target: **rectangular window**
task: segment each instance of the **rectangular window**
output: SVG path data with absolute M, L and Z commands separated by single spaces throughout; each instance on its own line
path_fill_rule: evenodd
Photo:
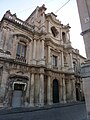
M 24 62 L 27 60 L 25 60 L 26 52 L 26 45 L 23 43 L 18 43 L 16 56 L 17 60 Z
M 52 59 L 52 64 L 53 66 L 57 66 L 57 56 L 54 56 L 53 54 Z
M 24 44 L 20 44 L 20 42 L 17 47 L 17 56 L 21 57 L 25 57 L 26 48 Z

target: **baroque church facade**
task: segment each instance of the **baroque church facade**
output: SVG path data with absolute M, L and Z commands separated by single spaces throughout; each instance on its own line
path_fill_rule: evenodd
M 45 13 L 46 9 L 45 5 L 40 6 L 42 7 L 37 7 L 28 18 L 24 21 L 23 21 L 18 18 L 17 18 L 16 14 L 11 14 L 10 10 L 6 12 L 0 22 L 0 107 L 29 107 L 49 105 L 56 103 L 64 103 L 76 101 L 80 100 L 80 101 L 84 99 L 82 81 L 80 74 L 80 69 L 81 63 L 85 61 L 85 58 L 78 53 L 80 52 L 76 49 L 72 48 L 70 40 L 70 28 L 69 24 L 65 25 L 64 25 L 56 18 L 57 16 L 53 13 Z

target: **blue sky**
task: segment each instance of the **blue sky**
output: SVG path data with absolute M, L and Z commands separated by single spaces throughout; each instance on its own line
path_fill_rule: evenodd
M 3 17 L 4 13 L 8 10 L 10 10 L 12 14 L 16 13 L 18 18 L 23 19 L 21 20 L 25 20 L 33 11 L 36 7 L 37 6 L 41 6 L 42 4 L 46 4 L 45 5 L 47 9 L 46 13 L 49 12 L 54 12 L 54 13 L 68 1 L 69 0 L 17 0 L 19 1 L 13 0 L 1 0 L 0 3 L 0 20 Z M 62 23 L 66 25 L 66 24 L 70 23 L 68 24 L 71 26 L 70 33 L 72 45 L 75 49 L 79 49 L 81 55 L 86 56 L 85 52 L 84 41 L 83 43 L 83 38 L 80 34 L 81 32 L 81 28 L 78 12 L 76 1 L 77 0 L 70 0 L 61 10 L 56 13 L 57 17 Z

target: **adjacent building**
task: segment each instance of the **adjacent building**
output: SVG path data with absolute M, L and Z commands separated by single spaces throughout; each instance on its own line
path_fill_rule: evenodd
M 20 20 L 17 16 L 16 14 L 11 14 L 10 10 L 6 12 L 0 22 L 0 106 L 3 107 L 18 107 L 43 106 L 48 104 L 49 105 L 56 103 L 63 103 L 76 101 L 80 100 L 80 101 L 84 99 L 82 81 L 80 74 L 80 69 L 81 63 L 85 62 L 85 58 L 78 53 L 80 52 L 76 49 L 72 48 L 70 38 L 70 28 L 69 24 L 65 25 L 64 25 L 58 20 L 56 15 L 53 12 L 45 14 L 46 9 L 45 5 L 40 6 L 42 7 L 37 7 L 28 18 L 24 21 Z
M 81 72 L 83 80 L 83 84 L 85 99 L 86 104 L 87 116 L 87 120 L 89 120 L 90 118 L 90 0 L 76 0 L 78 9 L 78 11 L 80 19 L 82 31 L 81 35 L 82 35 L 84 40 L 86 53 L 87 58 L 85 63 L 82 65 L 82 69 Z

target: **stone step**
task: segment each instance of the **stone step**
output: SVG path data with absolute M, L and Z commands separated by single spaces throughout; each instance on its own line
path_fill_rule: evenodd
M 46 105 L 43 107 L 30 107 L 26 108 L 24 107 L 10 108 L 1 108 L 0 111 L 0 115 L 9 114 L 22 113 L 27 112 L 31 112 L 43 110 L 54 109 L 54 108 L 65 107 L 72 106 L 76 105 L 85 104 L 85 102 L 73 102 L 71 103 L 64 103 L 60 104 L 62 103 L 58 103 L 51 105 Z

